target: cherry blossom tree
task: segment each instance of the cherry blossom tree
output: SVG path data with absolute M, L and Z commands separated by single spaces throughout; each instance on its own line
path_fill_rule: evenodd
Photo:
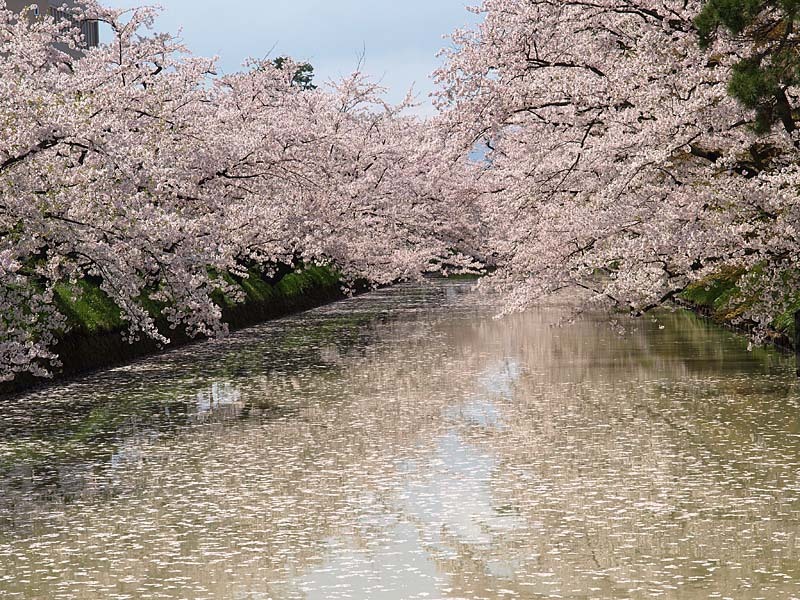
M 489 232 L 484 250 L 500 267 L 489 282 L 510 292 L 510 308 L 521 307 L 564 288 L 585 288 L 594 300 L 639 314 L 670 301 L 688 286 L 726 267 L 749 272 L 743 283 L 753 301 L 739 315 L 763 327 L 792 300 L 785 291 L 797 288 L 797 182 L 793 136 L 784 130 L 757 136 L 758 113 L 727 95 L 730 76 L 749 51 L 731 34 L 701 41 L 695 20 L 702 10 L 702 3 L 667 0 L 487 0 L 476 10 L 485 16 L 480 28 L 455 32 L 445 67 L 436 75 L 441 85 L 437 103 L 445 112 L 454 152 L 466 153 L 480 140 L 488 144 L 487 162 L 476 182 Z
M 189 334 L 216 335 L 226 330 L 213 295 L 217 289 L 236 296 L 227 276 L 247 277 L 253 268 L 266 273 L 282 265 L 331 264 L 349 281 L 390 282 L 438 269 L 472 265 L 469 220 L 450 218 L 459 202 L 437 158 L 444 143 L 440 134 L 401 114 L 408 102 L 393 107 L 382 101 L 382 90 L 359 74 L 323 88 L 296 85 L 295 77 L 303 63 L 251 61 L 238 73 L 217 77 L 213 60 L 193 56 L 171 35 L 152 32 L 154 9 L 108 10 L 89 0 L 73 9 L 74 20 L 89 18 L 105 22 L 114 35 L 110 43 L 86 50 L 72 21 L 13 14 L 0 2 L 0 173 L 0 381 L 25 371 L 44 376 L 58 361 L 51 349 L 66 325 L 53 303 L 56 286 L 88 278 L 97 283 L 119 308 L 132 340 L 145 335 L 167 344 L 169 332 L 159 331 L 148 306 L 156 301 L 172 327 L 183 327 Z

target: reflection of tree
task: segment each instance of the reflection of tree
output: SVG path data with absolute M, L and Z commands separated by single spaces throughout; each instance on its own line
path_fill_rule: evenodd
M 744 353 L 736 340 L 692 318 L 664 314 L 661 324 L 645 321 L 623 337 L 589 319 L 556 329 L 557 307 L 491 320 L 492 310 L 445 299 L 440 289 L 407 287 L 353 300 L 350 318 L 340 313 L 349 303 L 248 332 L 225 343 L 198 346 L 155 363 L 155 371 L 132 370 L 120 380 L 108 379 L 109 397 L 174 398 L 193 405 L 167 434 L 142 411 L 136 414 L 141 426 L 114 429 L 112 465 L 98 455 L 83 463 L 73 454 L 68 464 L 91 471 L 75 480 L 104 492 L 42 498 L 34 505 L 22 506 L 28 492 L 9 489 L 0 523 L 0 590 L 48 597 L 66 589 L 74 598 L 93 598 L 110 591 L 138 596 L 148 590 L 164 597 L 297 598 L 357 571 L 376 598 L 381 585 L 397 590 L 421 582 L 451 597 L 652 597 L 654 589 L 671 598 L 707 597 L 710 590 L 736 597 L 750 596 L 747 585 L 772 598 L 788 597 L 789 586 L 778 573 L 800 577 L 795 554 L 797 499 L 796 393 L 782 377 L 781 362 Z M 148 373 L 184 373 L 167 394 Z M 31 577 L 33 567 L 58 575 L 54 580 Z M 709 349 L 717 353 L 706 365 L 699 359 Z M 409 547 L 420 554 L 409 564 Z
M 396 324 L 390 316 L 357 315 L 355 343 L 343 345 L 341 333 L 352 331 L 352 319 L 335 328 L 322 316 L 310 316 L 301 324 L 311 329 L 316 318 L 328 333 L 318 335 L 305 329 L 304 341 L 290 344 L 289 359 L 255 376 L 246 376 L 265 355 L 246 346 L 236 390 L 217 385 L 231 401 L 222 403 L 250 413 L 246 421 L 217 420 L 195 408 L 182 418 L 199 426 L 160 435 L 157 418 L 147 423 L 147 411 L 132 418 L 145 421 L 139 429 L 112 428 L 113 464 L 79 462 L 75 452 L 67 465 L 43 450 L 39 456 L 54 461 L 62 474 L 75 465 L 97 471 L 97 483 L 111 495 L 98 497 L 88 476 L 83 479 L 85 493 L 72 495 L 64 507 L 65 496 L 37 496 L 39 502 L 22 506 L 33 490 L 9 490 L 6 514 L 14 515 L 0 533 L 0 562 L 21 589 L 26 589 L 27 564 L 57 570 L 61 581 L 77 581 L 75 574 L 85 568 L 106 578 L 98 584 L 127 588 L 118 582 L 122 574 L 140 583 L 166 581 L 174 570 L 210 590 L 251 588 L 269 593 L 269 582 L 279 582 L 293 568 L 322 557 L 325 533 L 348 527 L 346 517 L 356 509 L 350 490 L 381 487 L 373 479 L 391 481 L 384 462 L 371 463 L 392 449 L 412 448 L 425 431 L 437 428 L 443 401 L 469 382 L 453 386 L 446 376 L 453 362 L 435 360 L 437 352 L 446 355 L 447 349 L 429 336 L 430 326 L 414 317 L 418 306 L 439 296 L 434 289 L 366 300 L 367 306 L 384 303 L 393 310 L 408 309 L 412 321 Z M 117 380 L 108 378 L 108 399 L 139 395 L 149 399 L 165 396 L 152 379 L 154 373 L 170 372 L 176 365 L 194 363 L 191 374 L 212 365 L 196 355 L 210 351 L 198 345 L 190 357 L 170 356 L 154 363 L 140 363 Z M 167 395 L 197 405 L 199 396 L 213 398 L 217 369 L 212 367 L 205 378 L 188 378 Z M 427 405 L 424 398 L 408 399 L 405 389 L 419 381 L 439 398 Z M 80 559 L 55 568 L 63 544 L 80 545 Z M 218 581 L 224 567 L 245 570 L 235 582 Z M 276 351 L 253 330 L 249 339 L 274 355 Z M 320 362 L 320 352 L 330 357 L 336 347 L 334 368 Z M 59 542 L 30 543 L 43 534 L 59 538 Z M 41 580 L 39 591 L 47 596 L 54 586 Z M 201 593 L 184 585 L 179 598 Z M 395 427 L 377 431 L 383 422 Z M 335 313 L 330 320 L 344 321 Z M 410 352 L 401 345 L 411 343 Z
M 129 446 L 128 437 L 168 434 L 179 428 L 199 421 L 249 414 L 252 404 L 223 408 L 215 394 L 227 386 L 229 395 L 238 391 L 229 387 L 235 382 L 249 388 L 250 402 L 255 402 L 262 416 L 281 414 L 285 409 L 280 403 L 288 388 L 296 385 L 296 372 L 307 370 L 333 378 L 340 359 L 369 345 L 389 318 L 381 312 L 383 305 L 413 308 L 441 297 L 441 290 L 423 287 L 389 299 L 382 296 L 363 302 L 359 299 L 242 331 L 226 339 L 183 348 L 179 351 L 35 392 L 8 402 L 0 416 L 0 474 L 18 480 L 31 479 L 31 471 L 69 470 L 68 463 L 106 462 L 115 445 Z M 60 494 L 57 484 L 47 489 L 48 494 Z M 203 404 L 215 404 L 209 412 Z M 270 388 L 269 381 L 275 382 L 275 389 Z M 261 395 L 252 392 L 257 387 Z
M 546 313 L 512 317 L 508 331 L 493 333 L 515 345 L 525 369 L 516 386 L 513 402 L 504 404 L 507 428 L 491 439 L 501 464 L 492 483 L 496 502 L 513 507 L 527 523 L 510 556 L 518 560 L 517 572 L 532 584 L 531 591 L 604 597 L 627 596 L 650 597 L 656 589 L 671 597 L 692 597 L 710 589 L 735 597 L 759 587 L 770 597 L 789 597 L 795 585 L 788 579 L 800 576 L 793 540 L 797 533 L 798 489 L 797 393 L 787 365 L 770 357 L 763 363 L 745 352 L 738 340 L 684 315 L 662 315 L 663 331 L 648 323 L 621 339 L 588 321 L 553 330 L 537 325 L 548 320 Z

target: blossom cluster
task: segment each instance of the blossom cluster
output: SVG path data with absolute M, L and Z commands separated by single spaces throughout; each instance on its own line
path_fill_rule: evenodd
M 458 185 L 449 181 L 454 171 L 440 160 L 441 135 L 402 113 L 411 100 L 393 107 L 382 100 L 382 89 L 358 73 L 317 90 L 295 84 L 296 65 L 289 60 L 248 62 L 239 73 L 217 75 L 214 60 L 192 56 L 173 35 L 153 32 L 154 9 L 109 10 L 90 0 L 78 4 L 71 20 L 12 13 L 0 0 L 0 219 L 0 382 L 24 371 L 45 376 L 58 362 L 52 348 L 67 324 L 53 302 L 57 288 L 85 279 L 95 282 L 119 308 L 131 339 L 149 336 L 167 344 L 168 334 L 157 327 L 150 306 L 158 302 L 171 326 L 195 335 L 215 335 L 226 330 L 214 292 L 231 292 L 230 275 L 245 277 L 254 269 L 268 273 L 282 265 L 329 264 L 341 272 L 346 282 L 362 279 L 378 284 L 414 277 L 427 271 L 471 265 L 468 211 L 453 219 Z M 98 20 L 114 34 L 110 43 L 86 50 L 74 23 L 85 18 Z
M 728 85 L 733 67 L 750 51 L 734 36 L 721 34 L 707 46 L 701 44 L 694 22 L 703 5 L 699 0 L 486 0 L 474 10 L 484 16 L 479 29 L 458 31 L 452 36 L 453 48 L 445 52 L 447 63 L 437 74 L 441 88 L 437 99 L 451 137 L 452 151 L 465 153 L 477 143 L 487 144 L 486 164 L 474 183 L 487 236 L 482 251 L 499 267 L 489 281 L 510 293 L 510 308 L 521 307 L 564 288 L 583 288 L 589 300 L 640 314 L 668 302 L 687 288 L 725 269 L 749 273 L 739 282 L 747 299 L 737 317 L 756 324 L 756 338 L 793 301 L 792 290 L 797 290 L 800 260 L 797 143 L 787 131 L 757 132 L 754 113 L 728 96 Z M 796 99 L 798 90 L 789 90 L 788 97 Z

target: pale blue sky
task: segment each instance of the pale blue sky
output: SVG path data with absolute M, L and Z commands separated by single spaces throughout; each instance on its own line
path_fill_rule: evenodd
M 364 52 L 364 71 L 381 81 L 390 91 L 388 98 L 398 102 L 413 83 L 420 100 L 429 106 L 420 112 L 431 113 L 427 96 L 433 87 L 428 75 L 440 64 L 434 54 L 449 41 L 441 39 L 443 34 L 476 21 L 477 17 L 466 10 L 467 5 L 477 4 L 477 0 L 229 0 L 220 3 L 200 0 L 160 0 L 164 11 L 157 29 L 174 32 L 181 28 L 184 41 L 195 54 L 220 57 L 220 67 L 227 72 L 236 71 L 247 56 L 262 57 L 271 51 L 271 56 L 288 55 L 311 62 L 315 68 L 317 82 L 351 73 L 357 66 L 360 54 Z M 132 0 L 104 0 L 110 6 L 125 7 L 154 2 Z

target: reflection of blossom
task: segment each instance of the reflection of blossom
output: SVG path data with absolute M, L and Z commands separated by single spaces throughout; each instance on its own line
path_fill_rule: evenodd
M 197 393 L 196 408 L 198 414 L 227 409 L 226 412 L 235 413 L 236 410 L 241 408 L 241 392 L 239 388 L 235 386 L 230 382 L 213 382 L 209 388 Z
M 562 313 L 557 306 L 492 320 L 494 306 L 479 310 L 430 294 L 422 311 L 419 288 L 403 286 L 346 301 L 354 312 L 393 305 L 393 320 L 374 322 L 367 336 L 349 336 L 335 369 L 319 363 L 319 331 L 341 316 L 342 304 L 153 358 L 161 372 L 119 372 L 102 379 L 110 413 L 129 394 L 140 398 L 139 415 L 165 411 L 153 398 L 186 399 L 172 404 L 171 429 L 147 435 L 145 418 L 132 415 L 105 443 L 114 468 L 103 495 L 81 495 L 68 504 L 49 497 L 30 509 L 28 490 L 6 485 L 0 492 L 0 595 L 21 588 L 24 596 L 82 598 L 128 596 L 309 599 L 316 598 L 476 598 L 571 596 L 647 598 L 658 592 L 678 598 L 708 588 L 739 598 L 743 579 L 762 582 L 771 598 L 792 598 L 794 581 L 780 578 L 769 557 L 782 556 L 781 572 L 793 577 L 798 564 L 791 553 L 798 529 L 791 513 L 798 504 L 798 411 L 792 368 L 772 369 L 733 338 L 679 312 L 663 317 L 664 331 L 649 321 L 620 338 L 585 315 L 570 326 L 552 327 Z M 265 368 L 264 356 L 275 351 L 280 331 L 302 330 L 275 369 Z M 48 392 L 73 406 L 98 388 L 86 385 Z M 87 479 L 94 469 L 101 484 L 106 465 L 85 461 Z M 169 375 L 193 367 L 199 375 L 190 380 L 169 379 Z M 80 569 L 98 582 L 94 588 L 72 574 Z M 0 419 L 8 427 L 10 411 L 29 414 L 14 403 Z M 53 580 L 32 577 L 33 568 L 50 570 Z M 651 581 L 654 593 L 635 590 L 639 581 Z
M 514 383 L 520 376 L 520 366 L 514 358 L 507 358 L 489 368 L 480 380 L 480 384 L 484 387 L 487 393 L 500 395 L 508 398 L 512 392 L 512 387 Z
M 319 350 L 319 355 L 320 359 L 324 364 L 335 365 L 339 364 L 341 361 L 341 353 L 335 345 L 331 344 L 323 346 Z

